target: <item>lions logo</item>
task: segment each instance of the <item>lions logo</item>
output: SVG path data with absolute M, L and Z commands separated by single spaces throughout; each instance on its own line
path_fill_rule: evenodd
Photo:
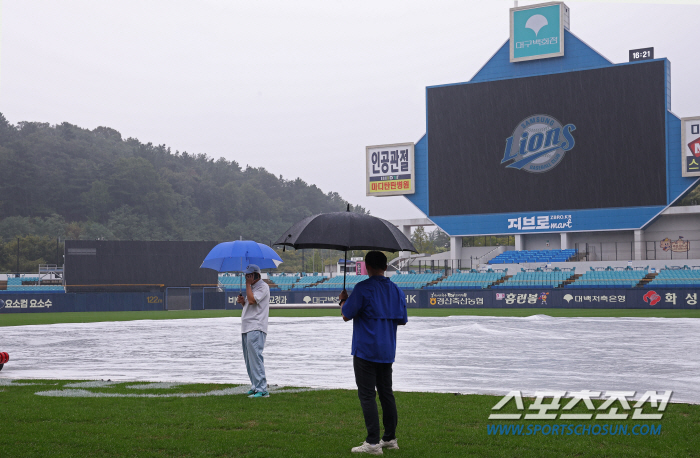
M 501 163 L 512 162 L 505 167 L 524 170 L 533 173 L 541 173 L 549 171 L 561 162 L 566 152 L 572 149 L 576 143 L 571 133 L 577 128 L 572 124 L 568 124 L 562 127 L 561 123 L 551 116 L 539 114 L 530 116 L 522 120 L 514 130 L 512 136 L 507 139 L 504 156 Z

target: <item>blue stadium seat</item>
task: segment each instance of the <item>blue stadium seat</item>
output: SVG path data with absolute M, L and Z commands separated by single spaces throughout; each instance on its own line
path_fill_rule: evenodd
M 565 262 L 577 253 L 577 249 L 567 249 L 563 250 L 533 250 L 507 251 L 498 255 L 489 261 L 488 264 L 500 264 L 535 263 L 560 262 Z

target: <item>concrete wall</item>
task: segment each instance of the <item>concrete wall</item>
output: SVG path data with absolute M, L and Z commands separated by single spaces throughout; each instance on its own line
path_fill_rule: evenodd
M 677 240 L 681 235 L 685 240 L 692 241 L 700 241 L 700 215 L 692 214 L 675 214 L 671 215 L 666 215 L 651 224 L 648 228 L 644 230 L 644 239 L 647 241 L 653 241 L 658 242 L 666 238 L 673 240 Z
M 514 247 L 498 246 L 487 246 L 485 247 L 462 247 L 461 254 L 462 265 L 468 267 L 471 261 L 475 266 L 480 262 L 484 263 L 501 253 L 513 248 Z M 436 254 L 429 256 L 418 258 L 413 262 L 416 266 L 419 260 L 423 263 L 427 262 L 429 265 L 431 260 L 435 260 L 436 266 L 439 261 L 441 266 L 444 260 L 452 260 L 450 251 Z M 484 257 L 482 262 L 482 257 Z
M 524 236 L 524 243 L 525 247 L 522 249 L 529 250 L 544 250 L 548 249 L 553 250 L 557 250 L 561 249 L 561 238 L 559 233 L 549 233 L 547 234 L 528 234 Z M 549 246 L 547 246 L 547 242 L 549 242 Z
M 602 231 L 600 232 L 580 232 L 569 233 L 570 246 L 575 247 L 575 243 L 583 244 L 587 243 L 591 244 L 600 243 L 612 243 L 616 242 L 621 243 L 632 243 L 634 240 L 634 235 L 633 231 Z

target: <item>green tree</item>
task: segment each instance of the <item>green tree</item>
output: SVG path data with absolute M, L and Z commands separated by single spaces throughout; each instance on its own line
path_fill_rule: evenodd
M 108 184 L 101 180 L 93 182 L 90 190 L 81 194 L 81 200 L 86 209 L 88 218 L 93 221 L 103 221 L 111 204 L 111 199 Z
M 84 226 L 79 238 L 83 240 L 114 240 L 115 236 L 109 228 L 99 223 L 88 221 Z
M 435 252 L 442 252 L 450 250 L 450 239 L 449 235 L 440 229 L 437 228 L 430 232 L 429 237 L 430 242 L 433 244 Z
M 0 239 L 6 241 L 14 239 L 17 237 L 35 234 L 35 228 L 30 217 L 15 216 L 7 217 L 0 221 Z
M 167 240 L 171 239 L 170 235 L 165 232 L 158 224 L 147 216 L 138 213 L 126 204 L 109 214 L 108 228 L 118 240 Z
M 700 183 L 695 185 L 695 187 L 675 206 L 681 206 L 700 205 Z
M 24 121 L 12 126 L 0 112 L 0 237 L 7 239 L 17 236 L 38 235 L 66 238 L 103 238 L 119 240 L 232 240 L 240 237 L 264 241 L 274 240 L 286 229 L 299 220 L 312 214 L 345 210 L 347 202 L 334 191 L 326 192 L 300 179 L 286 179 L 272 174 L 262 167 L 242 169 L 238 162 L 172 150 L 165 145 L 145 144 L 134 138 L 123 139 L 119 131 L 103 126 L 90 130 L 67 123 L 54 125 Z M 351 211 L 368 213 L 363 207 L 355 206 Z
M 0 244 L 0 271 L 5 272 L 17 272 L 17 261 L 19 260 L 19 272 L 23 272 L 38 273 L 38 268 L 40 264 L 55 264 L 57 260 L 62 264 L 63 246 L 63 242 L 57 246 L 57 240 L 49 237 L 41 237 L 33 235 L 28 235 L 23 237 L 19 237 L 19 243 L 17 238 Z M 19 258 L 18 257 L 18 242 L 19 244 Z
M 434 252 L 434 245 L 430 241 L 429 236 L 426 232 L 423 226 L 418 226 L 413 232 L 411 239 L 412 243 L 419 253 L 426 253 L 430 254 Z

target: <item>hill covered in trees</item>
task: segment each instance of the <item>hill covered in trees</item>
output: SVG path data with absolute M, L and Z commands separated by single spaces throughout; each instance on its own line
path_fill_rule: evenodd
M 240 237 L 268 243 L 297 221 L 312 214 L 345 210 L 347 202 L 335 192 L 324 193 L 321 189 L 298 178 L 290 180 L 274 175 L 263 168 L 242 167 L 235 161 L 213 158 L 206 155 L 175 151 L 164 145 L 145 144 L 134 138 L 123 139 L 119 132 L 109 127 L 100 127 L 90 130 L 66 123 L 55 125 L 25 121 L 13 126 L 0 112 L 0 239 L 3 244 L 16 243 L 16 237 L 33 237 L 53 240 L 62 239 L 151 240 L 234 240 Z M 15 270 L 14 256 L 8 270 L 7 248 L 0 247 L 0 271 Z M 55 246 L 43 259 L 54 262 Z M 352 211 L 366 213 L 365 209 L 356 205 Z

